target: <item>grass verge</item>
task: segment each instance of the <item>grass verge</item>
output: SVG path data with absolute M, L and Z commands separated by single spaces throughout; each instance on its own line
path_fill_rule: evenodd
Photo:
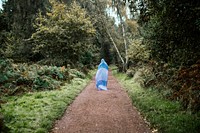
M 10 130 L 7 132 L 14 133 L 45 133 L 49 131 L 52 127 L 54 121 L 62 116 L 66 108 L 84 88 L 87 84 L 94 72 L 89 75 L 91 76 L 84 79 L 78 78 L 74 78 L 70 84 L 65 83 L 64 87 L 63 85 L 60 90 L 45 91 L 43 92 L 29 93 L 22 96 L 20 96 L 6 97 L 6 99 L 7 103 L 2 105 L 2 107 L 0 111 L 3 115 L 4 116 L 5 124 Z
M 150 126 L 152 129 L 156 129 L 158 132 L 163 133 L 199 133 L 200 131 L 200 113 L 195 114 L 191 114 L 187 112 L 182 109 L 180 103 L 174 101 L 170 101 L 164 98 L 163 97 L 157 90 L 149 88 L 150 89 L 145 89 L 140 87 L 137 83 L 133 83 L 133 79 L 127 78 L 125 74 L 118 74 L 114 72 L 115 77 L 117 78 L 124 87 L 124 88 L 127 92 L 133 103 L 138 109 L 142 114 L 145 118 L 145 119 L 151 123 Z

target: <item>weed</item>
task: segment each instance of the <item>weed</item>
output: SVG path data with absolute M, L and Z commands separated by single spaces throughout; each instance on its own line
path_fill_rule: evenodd
M 162 94 L 155 89 L 154 88 L 144 89 L 139 85 L 138 84 L 133 82 L 131 78 L 127 79 L 125 74 L 116 74 L 115 72 L 116 77 L 120 80 L 121 84 L 125 87 L 125 89 L 129 95 L 133 103 L 138 109 L 138 110 L 142 112 L 143 116 L 151 123 L 151 127 L 153 128 L 157 128 L 159 132 L 166 133 L 186 133 L 190 132 L 197 133 L 199 132 L 200 122 L 200 116 L 197 112 L 197 114 L 191 114 L 186 111 L 184 111 L 180 103 L 176 101 L 170 101 L 164 98 Z

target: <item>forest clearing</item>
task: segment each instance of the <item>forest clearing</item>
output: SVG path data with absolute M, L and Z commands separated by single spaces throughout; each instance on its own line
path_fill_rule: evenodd
M 130 133 L 200 133 L 200 37 L 200 1 L 182 0 L 183 1 L 171 0 L 160 0 L 156 1 L 152 0 L 44 0 L 40 1 L 30 0 L 0 0 L 0 133 L 54 133 L 75 132 L 86 133 L 91 132 L 108 133 L 123 132 Z M 106 87 L 104 92 L 98 88 L 96 74 L 105 71 L 109 72 L 107 81 L 99 80 Z M 101 68 L 104 71 L 99 71 L 99 64 L 103 58 L 107 62 L 105 66 Z

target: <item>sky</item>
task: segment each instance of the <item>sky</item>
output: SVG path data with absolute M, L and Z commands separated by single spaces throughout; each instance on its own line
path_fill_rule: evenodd
M 2 10 L 2 1 L 0 0 L 0 7 Z
M 106 11 L 108 15 L 112 18 L 114 18 L 116 26 L 117 24 L 117 27 L 120 23 L 120 20 L 119 15 L 118 17 L 116 11 L 117 13 L 117 9 L 115 8 L 113 8 L 108 5 L 107 6 Z M 125 9 L 128 10 L 126 12 L 129 19 L 130 17 L 130 13 L 129 8 Z M 123 21 L 125 21 L 125 17 L 122 17 Z
M 120 22 L 119 17 L 118 19 L 117 14 L 115 10 L 111 7 L 107 6 L 106 11 L 107 13 L 110 17 L 114 18 L 116 26 L 117 25 L 118 26 Z

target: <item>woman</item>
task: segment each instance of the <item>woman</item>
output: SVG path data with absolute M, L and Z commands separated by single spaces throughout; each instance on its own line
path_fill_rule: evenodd
M 98 90 L 109 90 L 107 88 L 108 74 L 108 66 L 104 59 L 101 59 L 101 63 L 99 64 L 95 79 L 96 79 L 96 86 Z

